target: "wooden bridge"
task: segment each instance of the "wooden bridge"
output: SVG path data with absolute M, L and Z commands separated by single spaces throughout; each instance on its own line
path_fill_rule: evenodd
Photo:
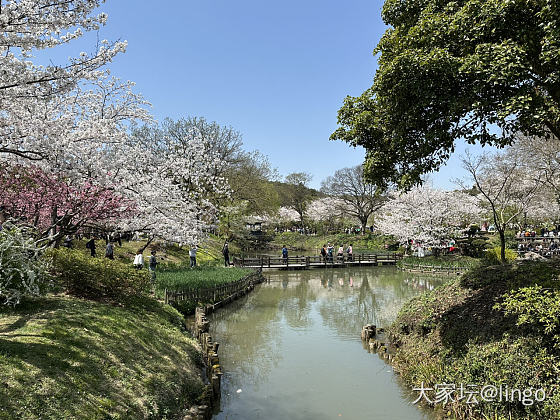
M 267 256 L 251 257 L 233 257 L 233 263 L 235 267 L 270 269 L 298 269 L 321 268 L 331 268 L 361 266 L 394 265 L 402 258 L 402 254 L 396 253 L 386 253 L 384 254 L 356 254 L 349 258 L 348 256 L 338 257 L 335 254 L 331 259 L 320 256 L 289 256 L 288 258 Z

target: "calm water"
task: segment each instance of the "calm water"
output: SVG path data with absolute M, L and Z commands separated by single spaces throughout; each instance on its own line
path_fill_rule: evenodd
M 360 334 L 363 325 L 372 323 L 385 328 L 394 320 L 400 307 L 412 296 L 441 284 L 442 279 L 399 272 L 392 266 L 348 269 L 268 272 L 264 275 L 271 281 L 259 286 L 248 296 L 211 315 L 211 332 L 214 339 L 220 343 L 220 359 L 225 371 L 222 384 L 221 412 L 214 419 L 323 419 L 430 419 L 430 413 L 421 411 L 411 403 L 417 395 L 400 384 L 391 367 L 376 355 L 368 353 L 362 346 Z

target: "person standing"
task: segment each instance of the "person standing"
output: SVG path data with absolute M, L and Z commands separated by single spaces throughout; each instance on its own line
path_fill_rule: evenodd
M 287 245 L 283 245 L 282 252 L 282 257 L 284 260 L 284 262 L 287 262 L 288 258 L 288 250 L 286 246 Z
M 151 254 L 149 261 L 149 271 L 151 276 L 151 280 L 154 285 L 156 278 L 156 268 L 157 264 L 156 251 L 155 249 L 152 249 Z
M 327 253 L 328 257 L 327 260 L 332 263 L 333 262 L 333 258 L 334 246 L 329 243 L 327 247 Z
M 225 267 L 229 267 L 230 265 L 229 255 L 229 251 L 228 242 L 226 241 L 223 247 L 222 252 L 224 259 Z
M 337 259 L 341 261 L 345 260 L 344 259 L 344 250 L 343 245 L 340 245 L 337 252 Z
M 353 261 L 353 248 L 352 244 L 349 244 L 347 251 L 348 261 Z
M 197 249 L 196 245 L 192 245 L 189 251 L 190 262 L 190 266 L 191 268 L 196 267 L 196 259 Z
M 65 247 L 69 249 L 73 248 L 73 244 L 72 239 L 70 235 L 66 235 L 63 245 Z
M 136 269 L 140 270 L 143 268 L 144 264 L 144 260 L 143 256 L 142 249 L 138 249 L 134 259 L 133 264 Z
M 93 237 L 85 244 L 86 248 L 90 250 L 91 257 L 96 257 L 96 249 L 95 240 Z
M 322 258 L 322 262 L 326 262 L 327 251 L 326 250 L 326 245 L 322 245 L 324 246 L 321 249 L 320 254 Z
M 110 259 L 113 260 L 114 258 L 114 253 L 113 244 L 110 242 L 112 241 L 108 241 L 106 248 L 105 255 L 105 257 Z

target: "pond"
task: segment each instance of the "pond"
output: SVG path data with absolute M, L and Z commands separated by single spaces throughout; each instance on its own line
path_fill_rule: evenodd
M 402 385 L 390 366 L 375 354 L 368 353 L 363 347 L 360 337 L 361 327 L 369 322 L 383 328 L 389 326 L 404 303 L 415 295 L 440 285 L 446 279 L 401 272 L 392 266 L 343 269 L 321 269 L 302 271 L 275 271 L 265 272 L 268 282 L 257 287 L 251 294 L 218 311 L 210 316 L 212 338 L 220 344 L 220 359 L 225 373 L 222 379 L 221 411 L 215 415 L 215 419 L 403 419 L 432 419 L 431 413 L 411 404 L 418 395 Z

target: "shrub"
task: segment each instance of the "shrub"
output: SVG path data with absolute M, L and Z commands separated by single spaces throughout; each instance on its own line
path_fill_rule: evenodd
M 560 350 L 560 291 L 543 289 L 540 285 L 530 287 L 525 287 L 518 290 L 511 291 L 505 295 L 504 301 L 495 305 L 495 309 L 503 309 L 506 314 L 516 316 L 518 326 L 529 326 L 533 332 L 541 336 L 546 336 L 552 338 L 555 347 Z
M 485 252 L 485 258 L 486 262 L 490 265 L 501 264 L 501 251 L 500 247 L 495 247 L 490 249 Z M 517 253 L 510 249 L 506 248 L 505 251 L 506 263 L 510 263 L 514 261 L 517 257 Z
M 26 235 L 25 231 L 6 223 L 0 231 L 0 303 L 16 306 L 24 295 L 40 295 L 46 290 L 49 284 L 49 279 L 46 271 L 44 262 L 39 258 L 41 250 L 36 245 L 32 237 Z
M 150 286 L 150 277 L 147 270 L 138 270 L 124 263 L 104 258 L 92 258 L 77 250 L 63 249 L 53 249 L 48 252 L 47 256 L 51 262 L 51 272 L 66 289 L 69 293 L 79 296 L 94 298 L 108 297 L 119 300 L 140 295 L 147 292 Z

